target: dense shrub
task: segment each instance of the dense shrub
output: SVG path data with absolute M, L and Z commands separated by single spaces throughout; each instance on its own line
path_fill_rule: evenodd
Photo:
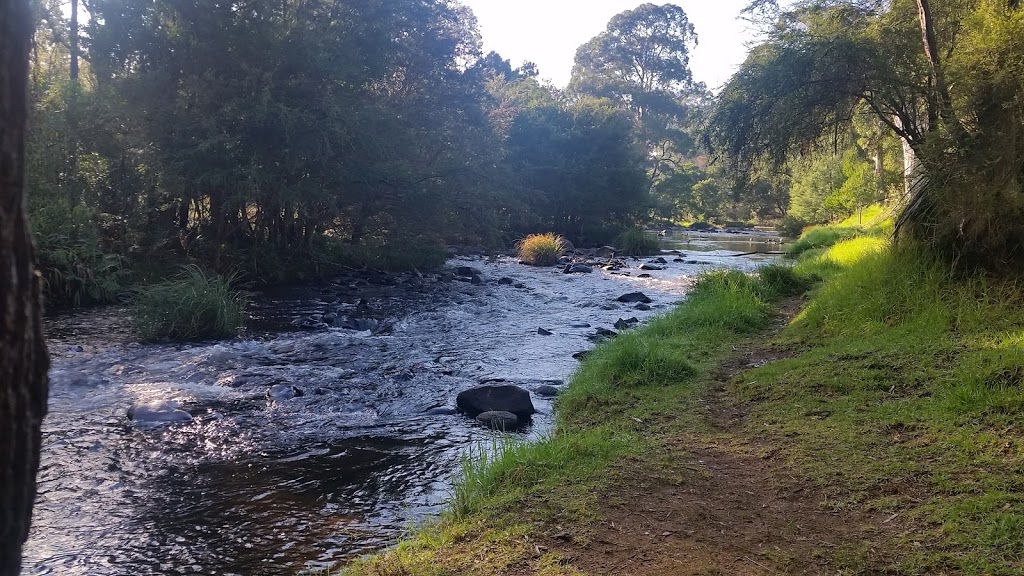
M 552 233 L 529 235 L 517 244 L 518 256 L 522 262 L 537 266 L 545 266 L 555 264 L 566 249 L 566 243 L 564 238 Z
M 143 338 L 147 340 L 165 339 L 186 340 L 231 336 L 244 324 L 245 299 L 232 289 L 233 278 L 207 274 L 196 265 L 188 265 L 174 279 L 140 290 L 135 303 L 134 311 L 136 323 Z

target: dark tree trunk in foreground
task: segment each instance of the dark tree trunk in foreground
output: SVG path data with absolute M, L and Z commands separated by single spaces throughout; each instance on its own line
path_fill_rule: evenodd
M 47 372 L 49 361 L 42 334 L 39 278 L 35 270 L 34 255 L 23 200 L 25 172 L 25 127 L 27 112 L 27 87 L 31 21 L 28 0 L 0 0 L 0 576 L 17 575 L 20 571 L 22 546 L 27 537 L 35 495 L 41 441 L 40 426 L 47 409 Z

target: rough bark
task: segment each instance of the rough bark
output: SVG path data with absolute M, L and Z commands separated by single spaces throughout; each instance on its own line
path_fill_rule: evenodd
M 25 125 L 27 113 L 28 62 L 31 30 L 29 4 L 27 0 L 0 0 L 0 576 L 16 575 L 20 571 L 22 547 L 27 537 L 36 491 L 36 473 L 38 469 L 41 439 L 40 426 L 47 409 L 47 372 L 49 361 L 42 333 L 39 277 L 35 269 L 34 255 L 23 200 L 25 169 Z

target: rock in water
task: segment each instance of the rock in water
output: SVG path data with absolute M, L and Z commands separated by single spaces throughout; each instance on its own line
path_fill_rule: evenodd
M 637 310 L 644 311 L 648 311 L 652 309 L 648 304 L 643 303 L 639 303 L 635 308 Z
M 301 390 L 291 385 L 285 384 L 277 384 L 268 389 L 266 396 L 272 400 L 279 401 L 288 400 L 298 396 L 302 396 Z
M 448 407 L 435 407 L 425 411 L 424 414 L 429 415 L 451 415 L 457 413 L 456 409 Z
M 454 272 L 456 276 L 465 277 L 481 276 L 483 273 L 482 271 L 473 267 L 465 266 L 456 267 Z
M 493 429 L 503 431 L 512 431 L 519 427 L 519 419 L 515 414 L 505 411 L 489 411 L 478 414 L 475 420 Z
M 615 322 L 614 327 L 619 330 L 624 330 L 628 329 L 640 321 L 635 317 L 627 319 L 620 318 Z
M 512 278 L 508 277 L 503 277 L 498 280 L 498 284 L 501 285 L 510 285 L 514 284 L 514 280 Z
M 649 263 L 656 264 L 667 264 L 667 263 L 666 259 L 662 257 L 659 257 L 654 259 Z
M 552 332 L 543 328 L 538 328 L 537 334 L 547 336 L 554 334 Z
M 625 294 L 617 298 L 617 301 L 622 302 L 632 303 L 636 302 L 647 303 L 651 303 L 653 299 L 651 299 L 641 292 L 634 292 Z
M 663 270 L 662 266 L 658 266 L 650 264 L 643 264 L 640 268 L 641 270 L 645 270 L 654 271 Z
M 585 264 L 579 263 L 574 264 L 567 264 L 563 270 L 563 273 L 567 274 L 580 273 L 593 273 L 593 268 Z
M 551 397 L 558 395 L 559 389 L 551 384 L 545 384 L 537 387 L 534 391 L 538 396 Z
M 528 390 L 512 385 L 485 385 L 466 390 L 458 394 L 456 404 L 460 411 L 474 418 L 481 413 L 495 411 L 511 412 L 524 421 L 528 419 L 536 411 L 533 405 Z
M 192 420 L 191 414 L 179 408 L 179 403 L 172 401 L 166 401 L 163 402 L 138 403 L 130 407 L 128 411 L 128 418 L 134 422 L 151 423 L 187 422 Z

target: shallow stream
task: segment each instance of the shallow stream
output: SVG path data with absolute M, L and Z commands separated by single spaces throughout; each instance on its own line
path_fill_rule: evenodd
M 126 310 L 114 306 L 51 317 L 47 325 L 52 357 L 50 415 L 46 418 L 38 500 L 26 557 L 26 575 L 136 576 L 173 574 L 278 575 L 323 568 L 394 542 L 410 525 L 442 510 L 459 457 L 467 447 L 494 434 L 461 415 L 427 415 L 429 409 L 454 405 L 456 393 L 488 379 L 504 379 L 532 391 L 546 382 L 561 386 L 578 364 L 571 355 L 594 346 L 588 336 L 622 318 L 646 319 L 678 303 L 701 270 L 723 267 L 751 270 L 771 256 L 733 256 L 741 252 L 779 250 L 761 237 L 707 236 L 673 240 L 690 263 L 675 262 L 676 254 L 665 254 L 664 270 L 640 271 L 641 260 L 628 260 L 628 276 L 598 269 L 591 274 L 563 274 L 556 268 L 528 268 L 512 260 L 454 259 L 448 265 L 478 267 L 485 281 L 480 285 L 434 277 L 343 277 L 331 283 L 272 291 L 255 297 L 249 331 L 243 339 L 187 344 L 138 344 Z M 194 417 L 190 422 L 140 426 L 126 417 L 130 405 L 153 401 L 176 401 Z M 551 400 L 534 394 L 538 414 L 522 436 L 535 438 L 551 430 Z M 654 300 L 649 311 L 615 301 L 620 294 L 640 290 Z M 365 320 L 364 331 L 330 327 L 319 322 L 329 315 Z M 301 396 L 272 400 L 267 391 L 280 383 L 291 386 Z M 504 276 L 523 287 L 497 283 Z

